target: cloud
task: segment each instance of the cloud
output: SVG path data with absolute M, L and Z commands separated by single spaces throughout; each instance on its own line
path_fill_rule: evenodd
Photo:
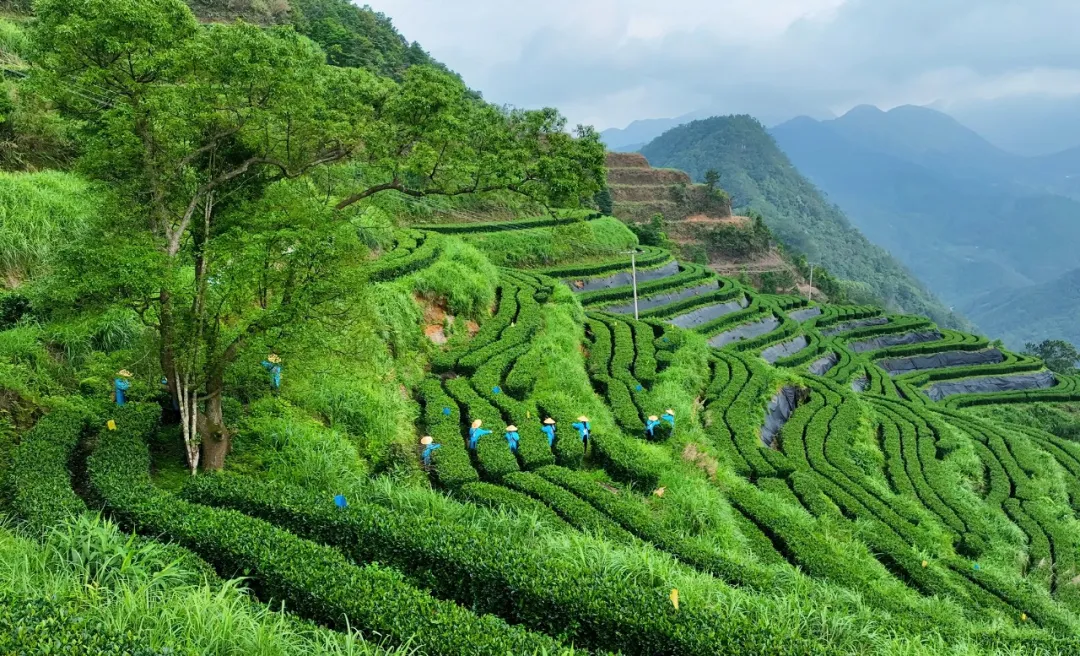
M 842 111 L 856 104 L 954 103 L 1019 94 L 1072 94 L 1080 91 L 1080 40 L 1073 37 L 1080 20 L 1080 4 L 1072 0 L 939 0 L 915 3 L 905 0 L 525 0 L 511 3 L 500 0 L 371 0 L 374 8 L 390 15 L 401 30 L 461 74 L 490 100 L 522 106 L 558 105 L 572 120 L 608 127 L 651 116 L 674 116 L 704 108 L 760 114 Z

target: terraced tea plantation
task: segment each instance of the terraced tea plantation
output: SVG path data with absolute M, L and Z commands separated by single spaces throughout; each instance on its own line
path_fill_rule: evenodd
M 488 319 L 434 351 L 414 392 L 418 405 L 415 449 L 405 455 L 428 480 L 408 483 L 387 478 L 303 484 L 235 469 L 174 484 L 162 479 L 150 455 L 162 422 L 158 404 L 131 402 L 97 425 L 77 414 L 53 411 L 20 439 L 12 462 L 13 509 L 28 525 L 45 529 L 91 508 L 152 540 L 178 544 L 225 577 L 241 575 L 259 600 L 333 631 L 357 631 L 373 644 L 425 654 L 849 654 L 1080 654 L 1080 444 L 1030 427 L 987 420 L 965 410 L 976 405 L 1080 401 L 1080 380 L 1049 373 L 1040 362 L 993 346 L 986 338 L 940 329 L 924 318 L 886 314 L 874 307 L 821 305 L 796 297 L 760 294 L 655 248 L 641 247 L 632 273 L 629 254 L 613 253 L 545 269 L 498 270 L 497 300 Z M 400 232 L 395 246 L 367 267 L 364 284 L 386 283 L 423 273 L 458 239 L 581 223 L 580 217 L 485 224 L 455 224 Z

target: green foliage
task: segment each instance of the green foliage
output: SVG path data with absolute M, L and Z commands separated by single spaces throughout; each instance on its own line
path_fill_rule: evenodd
M 605 573 L 587 560 L 579 560 L 576 568 L 557 568 L 542 559 L 529 558 L 527 546 L 506 535 L 483 534 L 469 527 L 391 512 L 374 506 L 351 507 L 341 512 L 325 499 L 270 484 L 226 478 L 203 478 L 192 489 L 191 496 L 279 522 L 308 537 L 340 546 L 360 563 L 392 553 L 395 564 L 447 597 L 483 612 L 493 612 L 537 630 L 544 630 L 596 649 L 616 649 L 627 654 L 713 654 L 719 648 L 762 650 L 775 654 L 818 653 L 810 641 L 757 625 L 744 614 L 687 606 L 675 613 L 662 583 L 643 587 L 618 573 Z M 527 473 L 514 475 L 538 484 L 546 482 Z M 596 513 L 589 505 L 575 499 L 583 513 Z
M 364 641 L 358 634 L 337 633 L 299 621 L 295 617 L 254 603 L 239 580 L 221 582 L 207 565 L 181 548 L 138 538 L 97 517 L 85 516 L 56 525 L 39 542 L 0 529 L 0 651 L 30 654 L 126 654 L 163 656 L 167 654 L 244 653 L 311 654 L 343 656 L 381 656 L 392 653 Z
M 1069 375 L 1077 373 L 1080 362 L 1080 353 L 1074 345 L 1062 340 L 1045 340 L 1039 344 L 1029 343 L 1024 346 L 1024 354 L 1036 357 L 1044 361 L 1048 369 L 1060 374 Z
M 594 201 L 602 214 L 610 216 L 614 213 L 612 196 L 608 187 L 605 187 L 597 192 L 594 197 Z
M 495 289 L 499 276 L 497 268 L 476 248 L 451 237 L 446 240 L 439 257 L 431 266 L 422 270 L 405 281 L 414 291 L 428 298 L 443 300 L 449 312 L 455 315 L 475 319 L 487 316 L 495 300 Z
M 318 43 L 326 53 L 329 63 L 338 66 L 366 68 L 385 76 L 400 78 L 406 69 L 412 66 L 443 66 L 436 62 L 416 42 L 410 43 L 396 31 L 388 17 L 367 7 L 359 7 L 345 0 L 289 0 L 289 19 L 298 31 Z
M 528 229 L 520 231 L 471 234 L 464 237 L 465 241 L 478 248 L 497 266 L 528 268 L 546 267 L 596 258 L 605 258 L 637 246 L 637 238 L 620 220 L 609 217 L 587 222 L 576 222 L 545 228 Z
M 79 241 L 86 232 L 103 200 L 84 179 L 72 174 L 49 172 L 29 174 L 12 174 L 0 172 L 0 284 L 15 284 L 42 273 L 50 260 L 54 258 L 60 242 L 64 240 Z
M 86 505 L 72 490 L 72 475 L 67 465 L 82 436 L 85 421 L 79 412 L 68 410 L 57 410 L 39 419 L 34 428 L 25 434 L 14 453 L 8 486 L 14 491 L 12 508 L 37 531 L 43 531 L 86 510 Z
M 184 501 L 154 488 L 148 477 L 149 457 L 143 439 L 156 423 L 157 408 L 130 405 L 117 416 L 118 430 L 104 432 L 87 465 L 92 487 L 113 513 L 142 531 L 176 540 L 203 556 L 221 572 L 248 572 L 255 591 L 283 601 L 295 612 L 332 627 L 349 628 L 380 634 L 394 645 L 414 644 L 436 653 L 501 654 L 509 652 L 528 653 L 542 649 L 555 651 L 555 641 L 508 625 L 489 616 L 478 616 L 451 603 L 438 601 L 404 581 L 400 574 L 379 565 L 355 566 L 334 549 L 303 540 L 290 533 L 237 512 L 223 511 Z M 322 495 L 328 507 L 333 508 L 330 495 Z
M 664 246 L 667 241 L 667 236 L 665 232 L 665 223 L 662 215 L 656 214 L 647 224 L 629 224 L 630 228 L 638 238 L 639 243 L 645 246 Z

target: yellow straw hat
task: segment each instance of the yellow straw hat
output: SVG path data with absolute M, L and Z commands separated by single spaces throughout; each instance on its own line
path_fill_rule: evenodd
M 268 361 L 275 364 L 279 364 L 281 361 L 281 357 L 275 354 L 270 354 L 267 358 Z
M 128 378 L 132 377 L 132 373 L 125 369 L 121 369 L 118 373 L 119 376 L 123 377 Z
M 588 422 L 589 420 L 587 417 L 583 416 L 579 416 L 578 419 L 579 422 Z
M 665 412 L 670 415 L 674 416 L 674 414 L 675 414 L 673 409 L 667 409 Z
M 554 419 L 549 417 L 550 418 L 545 419 L 543 423 L 546 425 L 553 425 L 556 423 Z
M 652 415 L 648 417 L 649 422 L 650 421 L 658 421 L 658 417 L 654 415 Z
M 479 428 L 482 424 L 483 423 L 481 420 L 477 419 L 472 422 L 472 428 Z
M 433 442 L 433 438 L 430 436 L 424 436 L 420 441 L 421 444 L 426 446 L 431 444 Z
M 508 425 L 506 428 L 507 433 L 508 432 L 517 432 L 518 430 L 516 426 L 512 425 Z

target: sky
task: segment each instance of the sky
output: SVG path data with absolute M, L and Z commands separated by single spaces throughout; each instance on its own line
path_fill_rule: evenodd
M 677 116 L 703 110 L 756 114 L 767 123 L 803 113 L 823 117 L 866 103 L 887 109 L 900 104 L 933 104 L 941 109 L 1029 96 L 1047 98 L 1080 96 L 1080 1 L 1070 0 L 367 0 L 373 8 L 390 16 L 400 31 L 460 74 L 490 101 L 524 107 L 556 106 L 574 123 L 592 124 L 598 128 L 623 127 L 635 119 Z

